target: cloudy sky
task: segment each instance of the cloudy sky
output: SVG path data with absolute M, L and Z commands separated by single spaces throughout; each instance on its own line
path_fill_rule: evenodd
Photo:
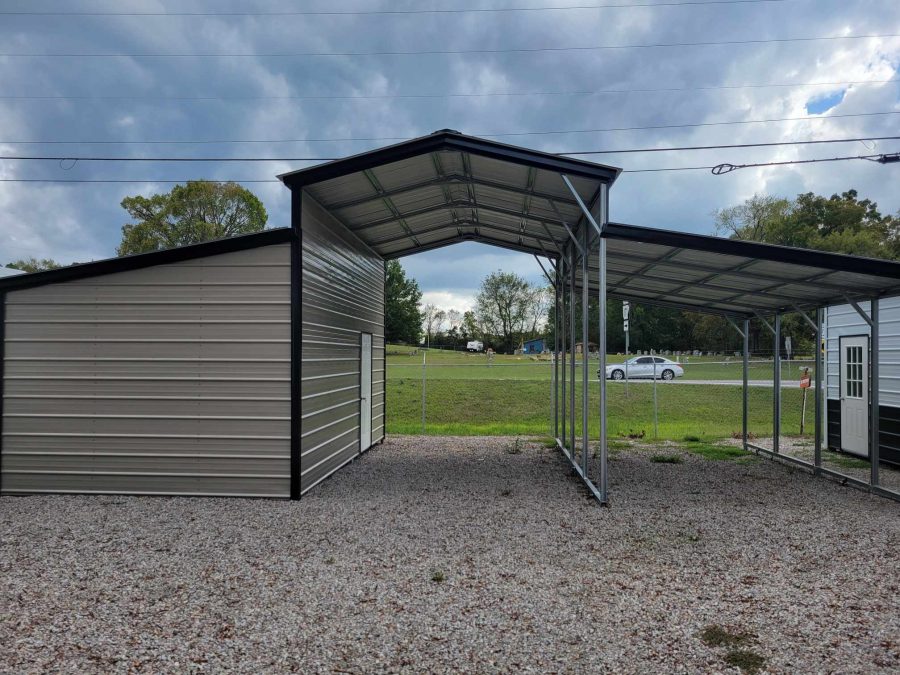
M 777 0 L 697 5 L 572 9 L 572 5 L 653 4 L 663 0 L 467 0 L 456 3 L 362 0 L 184 0 L 180 2 L 152 0 L 7 0 L 0 5 L 0 155 L 178 157 L 337 157 L 445 128 L 556 152 L 900 135 L 900 37 L 642 48 L 558 50 L 554 48 L 900 34 L 900 3 L 896 0 Z M 315 163 L 298 161 L 244 164 L 109 163 L 2 160 L 0 174 L 0 262 L 31 256 L 80 261 L 112 256 L 126 218 L 118 203 L 127 195 L 167 191 L 174 181 L 200 178 L 268 182 L 275 174 Z M 624 222 L 706 233 L 712 230 L 711 212 L 761 192 L 791 196 L 807 191 L 829 194 L 853 187 L 891 213 L 900 210 L 900 167 L 858 162 L 745 169 L 717 178 L 706 171 L 624 173 L 611 192 L 611 218 Z M 482 276 L 497 268 L 517 270 L 538 282 L 541 273 L 532 258 L 472 244 L 463 244 L 403 260 L 432 302 L 466 310 Z M 898 151 L 900 140 L 820 146 L 600 155 L 593 158 L 628 170 L 785 160 Z M 247 183 L 265 202 L 272 226 L 288 225 L 288 191 L 276 182 Z M 426 8 L 554 7 L 570 9 L 502 12 L 421 13 Z M 810 117 L 779 122 L 616 131 L 608 129 Z M 388 51 L 449 51 L 453 54 L 345 55 Z M 42 183 L 10 180 L 43 179 L 135 182 Z M 139 144 L 133 141 L 183 141 L 187 143 Z M 496 51 L 553 47 L 550 51 Z

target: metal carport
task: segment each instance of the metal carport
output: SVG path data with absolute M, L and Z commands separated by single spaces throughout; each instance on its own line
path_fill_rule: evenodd
M 819 336 L 823 306 L 871 300 L 871 317 L 860 310 L 877 335 L 877 298 L 900 293 L 900 264 L 896 263 L 609 222 L 609 190 L 621 169 L 515 147 L 443 130 L 428 136 L 280 176 L 292 192 L 292 225 L 302 238 L 305 227 L 304 208 L 308 201 L 329 214 L 332 226 L 350 234 L 366 251 L 388 260 L 469 240 L 549 258 L 548 279 L 555 289 L 556 355 L 553 377 L 553 425 L 558 446 L 600 502 L 608 502 L 606 382 L 600 379 L 600 432 L 597 453 L 589 452 L 588 359 L 582 359 L 582 425 L 576 430 L 574 359 L 565 360 L 577 340 L 588 341 L 587 309 L 590 292 L 599 294 L 600 373 L 605 370 L 606 297 L 724 315 L 744 338 L 744 408 L 743 441 L 746 448 L 778 456 L 780 378 L 779 355 L 781 314 L 800 311 Z M 772 330 L 775 368 L 773 419 L 775 443 L 772 451 L 749 444 L 747 432 L 747 397 L 748 323 L 757 316 Z M 866 486 L 878 493 L 878 399 L 872 406 L 872 481 Z M 816 382 L 816 461 L 809 467 L 818 473 L 829 473 L 820 465 L 822 393 Z M 583 311 L 579 337 L 572 309 L 580 295 Z M 872 378 L 877 380 L 877 349 L 871 349 Z M 298 342 L 303 345 L 304 316 Z M 806 315 L 815 310 L 816 321 Z
M 272 496 L 297 498 L 382 439 L 385 433 L 384 260 L 472 240 L 549 259 L 548 278 L 556 291 L 553 390 L 553 431 L 560 449 L 599 501 L 608 502 L 606 381 L 600 380 L 598 449 L 589 450 L 588 359 L 582 359 L 582 425 L 576 428 L 574 344 L 589 342 L 587 320 L 575 326 L 576 302 L 586 311 L 591 291 L 598 294 L 600 370 L 605 369 L 606 296 L 726 316 L 744 336 L 744 446 L 778 456 L 780 379 L 778 352 L 781 314 L 799 311 L 820 335 L 823 306 L 851 303 L 871 328 L 871 345 L 878 345 L 878 298 L 900 293 L 900 264 L 608 222 L 608 193 L 620 169 L 444 131 L 280 176 L 291 191 L 291 228 L 2 279 L 0 285 L 0 488 L 5 492 L 68 492 Z M 747 438 L 748 321 L 759 316 L 772 329 L 775 367 L 772 450 L 754 447 Z M 879 408 L 876 387 L 871 394 L 871 480 L 861 484 L 872 491 L 897 496 L 879 488 Z M 806 467 L 821 474 L 822 391 L 816 386 L 816 460 Z M 878 381 L 878 347 L 871 347 L 869 381 Z

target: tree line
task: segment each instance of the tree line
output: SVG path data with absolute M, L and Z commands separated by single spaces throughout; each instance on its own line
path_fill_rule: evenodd
M 389 261 L 385 267 L 385 329 L 388 342 L 458 347 L 475 338 L 502 352 L 511 352 L 533 337 L 554 338 L 552 287 L 531 283 L 515 272 L 493 271 L 482 280 L 473 309 L 465 312 L 422 303 L 422 293 L 416 280 L 408 277 L 398 261 Z M 893 260 L 900 259 L 900 215 L 882 215 L 874 201 L 860 198 L 854 189 L 827 197 L 808 192 L 791 199 L 768 195 L 756 195 L 739 204 L 712 213 L 716 233 L 730 238 Z M 147 252 L 264 230 L 268 216 L 259 198 L 237 183 L 190 181 L 162 195 L 125 197 L 120 204 L 133 221 L 124 225 L 117 254 L 121 256 Z M 633 305 L 630 317 L 630 350 L 695 350 L 729 352 L 741 349 L 740 337 L 722 317 L 645 305 Z M 796 353 L 810 353 L 814 349 L 812 332 L 799 315 L 787 314 L 782 321 L 783 336 L 790 336 Z M 607 344 L 610 352 L 621 352 L 625 349 L 620 300 L 611 299 L 607 304 Z M 5 266 L 33 273 L 62 266 L 50 258 L 28 258 L 10 262 Z M 751 321 L 751 351 L 763 354 L 772 350 L 770 335 L 758 320 Z M 589 305 L 589 341 L 598 342 L 598 302 L 593 296 Z M 580 326 L 580 302 L 575 303 L 576 323 Z

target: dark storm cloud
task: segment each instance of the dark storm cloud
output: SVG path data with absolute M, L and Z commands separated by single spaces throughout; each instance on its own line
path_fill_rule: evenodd
M 412 136 L 447 127 L 474 134 L 633 126 L 807 116 L 806 104 L 847 89 L 843 99 L 823 115 L 898 110 L 899 84 L 846 87 L 805 87 L 575 96 L 335 100 L 163 100 L 177 96 L 266 97 L 458 92 L 557 91 L 736 85 L 754 83 L 894 79 L 900 64 L 900 39 L 734 46 L 509 54 L 294 58 L 290 57 L 58 59 L 0 58 L 3 94 L 143 96 L 142 100 L 0 100 L 0 140 L 55 139 L 283 139 Z M 286 53 L 306 51 L 454 49 L 645 43 L 899 32 L 900 4 L 894 1 L 798 0 L 754 5 L 491 14 L 329 17 L 4 17 L 0 25 L 0 52 L 69 53 Z M 762 191 L 790 196 L 808 190 L 829 194 L 854 187 L 891 213 L 900 207 L 896 169 L 859 161 L 842 165 L 748 169 L 718 178 L 704 172 L 624 174 L 612 191 L 611 217 L 629 222 L 702 232 L 711 231 L 711 212 Z M 44 186 L 0 182 L 0 260 L 30 255 L 82 260 L 112 255 L 126 214 L 117 206 L 124 195 L 168 190 L 169 184 Z M 774 124 L 560 135 L 517 136 L 500 139 L 551 151 L 767 141 L 897 133 L 897 115 Z M 403 261 L 426 289 L 470 296 L 482 275 L 499 267 L 524 271 L 536 282 L 542 277 L 533 259 L 494 249 L 460 245 Z M 245 165 L 109 165 L 81 163 L 68 170 L 51 163 L 0 163 L 0 177 L 268 179 L 299 164 Z M 300 143 L 286 144 L 167 146 L 0 146 L 6 155 L 24 150 L 53 154 L 339 156 L 383 144 L 378 142 Z M 596 161 L 632 168 L 775 160 L 870 152 L 860 146 L 597 156 Z M 280 184 L 251 185 L 264 201 L 273 226 L 288 225 L 288 195 Z M 297 8 L 295 3 L 236 1 L 190 4 L 189 10 Z M 310 6 L 334 9 L 420 7 L 416 2 L 321 3 Z M 119 9 L 186 9 L 186 3 L 135 2 L 107 5 Z M 67 10 L 98 9 L 97 3 L 70 2 Z

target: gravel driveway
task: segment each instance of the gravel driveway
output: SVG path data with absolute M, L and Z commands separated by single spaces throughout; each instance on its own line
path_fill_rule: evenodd
M 697 634 L 714 623 L 775 672 L 898 672 L 900 661 L 900 504 L 821 480 L 762 459 L 712 461 L 685 455 L 682 464 L 651 463 L 652 448 L 616 450 L 611 461 L 611 508 L 600 508 L 570 474 L 558 453 L 530 443 L 515 455 L 511 439 L 397 437 L 313 490 L 299 503 L 257 500 L 47 496 L 0 499 L 0 667 L 6 672 L 243 672 L 494 671 L 740 672 L 725 661 L 729 646 L 708 646 Z

